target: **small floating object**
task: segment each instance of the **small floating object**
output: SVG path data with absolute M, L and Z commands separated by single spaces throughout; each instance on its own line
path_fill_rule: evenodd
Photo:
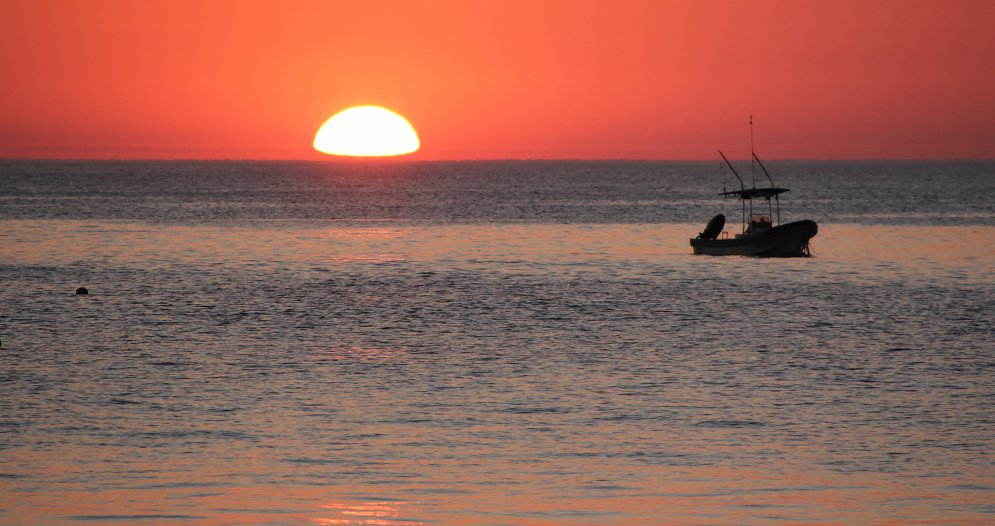
M 76 289 L 75 294 L 78 295 L 84 295 L 88 294 L 88 290 L 84 287 L 80 287 Z

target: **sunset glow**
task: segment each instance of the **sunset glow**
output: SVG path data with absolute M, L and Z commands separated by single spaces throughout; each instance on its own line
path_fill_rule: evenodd
M 420 143 L 414 128 L 401 116 L 387 109 L 376 106 L 356 106 L 343 111 L 330 118 L 318 131 L 313 142 L 314 149 L 332 155 L 368 157 L 394 156 L 408 154 L 419 150 Z
M 411 159 L 713 159 L 719 146 L 735 157 L 748 158 L 747 116 L 755 115 L 757 147 L 766 159 L 993 158 L 995 134 L 994 74 L 995 40 L 990 36 L 995 3 L 983 0 L 948 2 L 758 0 L 721 2 L 635 0 L 619 5 L 598 0 L 566 2 L 451 1 L 397 2 L 301 2 L 291 7 L 269 2 L 221 0 L 209 3 L 148 1 L 38 2 L 15 0 L 5 3 L 0 58 L 5 73 L 0 92 L 0 158 L 181 159 L 327 159 L 312 147 L 316 127 L 334 112 L 369 100 L 399 111 L 416 126 L 422 145 Z

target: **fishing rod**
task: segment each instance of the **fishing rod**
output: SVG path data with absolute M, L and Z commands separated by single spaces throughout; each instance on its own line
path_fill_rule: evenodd
M 741 185 L 741 190 L 745 190 L 745 186 L 743 180 L 738 174 L 735 169 L 721 151 L 719 150 L 720 155 L 735 176 L 739 181 Z

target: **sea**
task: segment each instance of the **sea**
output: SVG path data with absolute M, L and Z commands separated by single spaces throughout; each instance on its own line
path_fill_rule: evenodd
M 688 242 L 720 211 L 733 234 L 740 228 L 741 203 L 717 195 L 740 184 L 716 162 L 530 161 L 457 162 L 0 161 L 0 525 L 777 525 L 995 525 L 995 161 L 771 161 L 764 165 L 781 188 L 780 222 L 812 219 L 820 225 L 808 258 L 766 259 L 693 255 Z M 761 171 L 740 160 L 738 172 L 747 186 L 772 184 Z

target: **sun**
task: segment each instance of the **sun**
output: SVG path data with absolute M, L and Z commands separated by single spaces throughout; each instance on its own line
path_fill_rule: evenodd
M 392 156 L 408 154 L 417 151 L 420 146 L 420 141 L 413 127 L 400 115 L 380 106 L 353 106 L 334 115 L 320 127 L 314 139 L 313 146 L 318 151 L 332 155 L 370 157 Z

